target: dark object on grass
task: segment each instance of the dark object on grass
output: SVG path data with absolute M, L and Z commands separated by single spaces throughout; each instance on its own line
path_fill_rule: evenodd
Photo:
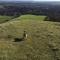
M 23 36 L 22 38 L 14 38 L 14 42 L 16 42 L 23 41 L 27 39 L 27 35 L 26 31 L 24 31 Z
M 23 39 L 27 39 L 27 32 L 25 30 L 23 34 Z
M 19 42 L 25 40 L 22 38 L 14 38 L 14 42 Z

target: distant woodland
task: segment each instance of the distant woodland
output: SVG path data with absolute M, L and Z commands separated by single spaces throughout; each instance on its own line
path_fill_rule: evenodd
M 43 3 L 0 3 L 0 15 L 5 15 L 18 17 L 18 16 L 26 14 L 39 15 L 43 15 L 48 16 L 44 19 L 46 20 L 49 20 L 58 21 L 56 20 L 60 21 L 60 5 L 55 5 Z

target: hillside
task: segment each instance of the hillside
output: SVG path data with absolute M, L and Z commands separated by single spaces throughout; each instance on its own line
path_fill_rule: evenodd
M 0 60 L 55 60 L 60 59 L 60 24 L 59 22 L 55 22 L 43 21 L 45 17 L 46 16 L 41 16 L 37 17 L 39 16 L 28 15 L 24 15 L 20 17 L 19 17 L 5 23 L 0 24 Z M 28 36 L 27 40 L 26 40 L 19 42 L 13 42 L 14 40 L 14 38 L 18 37 L 16 38 L 21 38 L 23 34 L 23 31 L 26 31 L 28 35 Z M 51 46 L 53 47 L 50 47 Z
M 0 15 L 0 23 L 4 23 L 8 21 L 13 19 L 15 17 L 13 16 L 7 16 L 3 15 L 5 16 Z

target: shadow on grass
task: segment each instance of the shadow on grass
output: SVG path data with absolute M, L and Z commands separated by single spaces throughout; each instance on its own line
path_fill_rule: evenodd
M 60 22 L 60 18 L 56 18 L 52 17 L 53 18 L 46 16 L 48 17 L 45 17 L 44 21 L 49 21 L 56 22 Z

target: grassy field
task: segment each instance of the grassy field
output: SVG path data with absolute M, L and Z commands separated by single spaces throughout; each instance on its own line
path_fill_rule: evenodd
M 8 21 L 12 19 L 14 17 L 12 16 L 1 16 L 0 14 L 0 23 L 3 23 Z
M 42 16 L 36 15 L 23 15 L 17 19 L 26 20 L 44 20 L 46 16 Z
M 7 23 L 0 24 L 0 60 L 56 60 L 60 59 L 60 23 L 58 22 L 54 22 L 44 21 L 42 20 L 46 17 L 44 16 L 42 16 L 38 17 L 40 16 L 28 15 L 24 15 L 22 16 L 14 19 L 14 20 L 6 22 Z M 19 42 L 13 42 L 15 37 L 20 38 L 22 38 L 23 34 L 23 31 L 26 31 L 28 35 L 28 38 L 26 40 Z M 9 35 L 10 37 L 10 38 L 8 37 Z

